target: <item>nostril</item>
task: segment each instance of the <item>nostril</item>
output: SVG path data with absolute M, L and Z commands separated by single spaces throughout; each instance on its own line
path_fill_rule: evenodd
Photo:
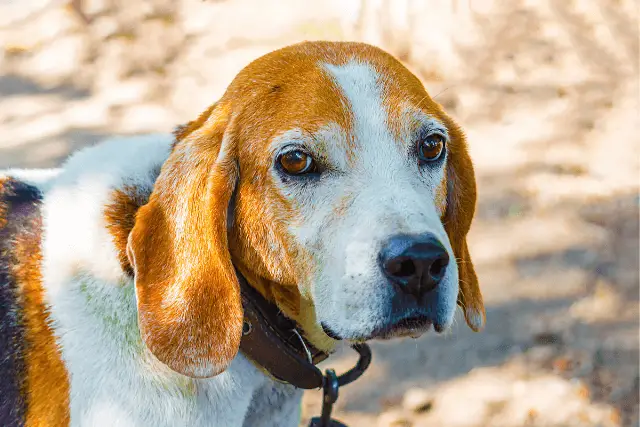
M 433 262 L 429 269 L 429 274 L 433 280 L 437 280 L 441 279 L 445 272 L 448 264 L 448 258 L 442 257 Z
M 402 259 L 396 259 L 392 260 L 386 264 L 386 269 L 389 274 L 395 277 L 402 278 L 410 278 L 416 274 L 416 268 L 415 264 L 413 260 L 409 258 Z
M 410 259 L 406 259 L 400 263 L 400 268 L 397 274 L 398 275 L 402 277 L 410 277 L 416 274 L 416 270 L 415 263 Z

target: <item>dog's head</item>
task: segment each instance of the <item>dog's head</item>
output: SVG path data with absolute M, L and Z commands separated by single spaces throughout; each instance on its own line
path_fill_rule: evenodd
M 195 377 L 212 376 L 224 370 L 238 351 L 243 317 L 239 287 L 234 270 L 234 264 L 262 294 L 299 322 L 314 344 L 327 347 L 334 337 L 356 341 L 422 333 L 433 324 L 438 332 L 451 325 L 457 303 L 462 306 L 468 325 L 476 331 L 484 324 L 484 307 L 465 239 L 475 210 L 476 192 L 474 174 L 462 131 L 428 95 L 419 80 L 387 52 L 360 43 L 300 43 L 271 53 L 253 62 L 239 73 L 221 99 L 196 120 L 176 131 L 176 143 L 158 178 L 149 202 L 139 210 L 128 244 L 128 256 L 135 273 L 140 329 L 149 349 L 173 370 Z

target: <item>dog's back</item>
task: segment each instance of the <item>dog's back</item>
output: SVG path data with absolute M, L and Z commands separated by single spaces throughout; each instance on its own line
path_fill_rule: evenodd
M 25 367 L 25 330 L 22 288 L 18 277 L 20 273 L 18 250 L 30 252 L 30 258 L 37 259 L 39 254 L 40 214 L 41 193 L 37 188 L 14 178 L 0 178 L 0 379 L 0 426 L 15 426 L 23 424 L 26 406 L 24 377 Z

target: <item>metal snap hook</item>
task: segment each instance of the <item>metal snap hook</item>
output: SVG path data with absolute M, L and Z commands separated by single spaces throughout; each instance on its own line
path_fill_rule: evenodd
M 360 357 L 355 367 L 338 377 L 333 369 L 327 369 L 323 378 L 323 399 L 321 417 L 315 417 L 311 420 L 310 427 L 346 427 L 345 425 L 335 420 L 331 420 L 331 414 L 333 407 L 339 396 L 339 387 L 346 385 L 354 381 L 360 377 L 368 367 L 371 361 L 371 350 L 367 344 L 356 344 L 351 347 L 359 353 Z

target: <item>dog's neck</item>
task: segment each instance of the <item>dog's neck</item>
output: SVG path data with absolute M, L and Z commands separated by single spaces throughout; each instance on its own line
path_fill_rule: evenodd
M 250 269 L 245 266 L 242 262 L 233 261 L 239 271 L 246 279 L 248 283 L 262 295 L 266 299 L 277 306 L 284 314 L 288 318 L 296 322 L 300 331 L 310 343 L 320 350 L 328 353 L 333 351 L 336 345 L 336 341 L 331 338 L 322 330 L 317 321 L 315 315 L 315 307 L 311 299 L 303 295 L 296 289 L 290 289 L 286 286 L 255 275 Z M 279 292 L 272 292 L 277 287 Z

